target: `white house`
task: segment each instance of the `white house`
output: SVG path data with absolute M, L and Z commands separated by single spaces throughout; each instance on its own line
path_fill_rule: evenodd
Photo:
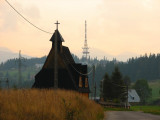
M 128 102 L 131 103 L 136 103 L 140 102 L 140 98 L 135 89 L 129 89 L 128 92 Z
M 35 64 L 36 69 L 42 68 L 43 64 L 37 64 L 39 63 Z

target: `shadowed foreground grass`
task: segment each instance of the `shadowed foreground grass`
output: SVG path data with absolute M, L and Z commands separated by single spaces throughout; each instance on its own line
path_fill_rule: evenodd
M 104 111 L 143 111 L 145 113 L 149 113 L 153 114 L 160 115 L 160 106 L 131 106 L 131 108 L 130 109 L 120 108 L 106 108 L 105 106 Z
M 76 92 L 71 91 L 57 90 L 56 91 L 52 90 L 1 90 L 0 93 L 0 120 L 98 120 L 103 119 L 103 108 L 99 105 L 85 97 Z
M 116 108 L 114 108 L 104 107 L 104 111 L 131 111 L 131 109 L 119 108 L 114 107 Z
M 149 113 L 153 114 L 160 115 L 160 106 L 133 106 L 132 105 L 131 110 L 136 111 L 143 111 L 145 113 Z

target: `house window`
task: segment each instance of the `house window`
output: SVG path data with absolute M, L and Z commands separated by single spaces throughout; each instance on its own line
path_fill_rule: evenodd
M 82 77 L 80 75 L 79 80 L 79 87 L 82 87 Z
M 88 85 L 88 78 L 85 78 L 85 86 L 87 89 Z

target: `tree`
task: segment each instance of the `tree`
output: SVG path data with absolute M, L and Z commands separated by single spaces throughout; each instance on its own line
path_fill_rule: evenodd
M 117 101 L 125 101 L 126 97 L 126 89 L 122 75 L 120 72 L 118 67 L 116 66 L 113 72 L 112 73 L 111 77 L 112 85 L 113 98 Z
M 124 79 L 125 86 L 126 85 L 130 86 L 131 85 L 131 81 L 129 77 L 127 76 L 126 76 L 122 79 Z
M 111 100 L 113 95 L 112 92 L 112 88 L 111 79 L 110 79 L 108 74 L 106 73 L 102 82 L 103 88 L 103 93 L 102 91 L 103 95 L 102 93 L 104 100 Z
M 146 100 L 150 97 L 152 96 L 152 90 L 153 89 L 149 88 L 148 81 L 144 79 L 139 79 L 141 80 L 137 80 L 134 85 L 134 88 L 137 92 L 140 97 L 141 101 L 142 104 L 146 104 Z

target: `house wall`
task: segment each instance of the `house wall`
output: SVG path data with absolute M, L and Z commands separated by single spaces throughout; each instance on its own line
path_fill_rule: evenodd
M 89 98 L 89 93 L 81 93 L 82 95 L 88 98 Z

